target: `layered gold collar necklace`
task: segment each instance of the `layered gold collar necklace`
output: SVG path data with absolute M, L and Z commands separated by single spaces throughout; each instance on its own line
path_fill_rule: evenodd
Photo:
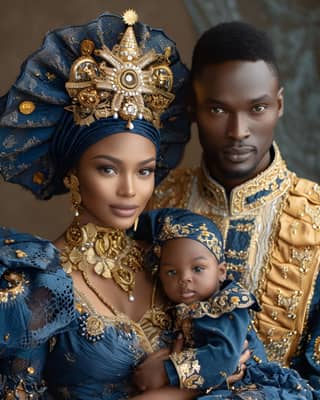
M 86 284 L 100 297 L 100 295 L 89 279 L 88 271 L 92 269 L 97 275 L 107 279 L 112 279 L 121 289 L 127 293 L 129 301 L 134 301 L 133 291 L 135 286 L 135 279 L 136 271 L 143 269 L 143 263 L 144 251 L 134 240 L 127 236 L 125 232 L 119 229 L 99 227 L 91 223 L 83 226 L 74 223 L 68 229 L 65 234 L 66 246 L 61 253 L 61 262 L 64 269 L 69 274 L 74 270 L 81 271 Z

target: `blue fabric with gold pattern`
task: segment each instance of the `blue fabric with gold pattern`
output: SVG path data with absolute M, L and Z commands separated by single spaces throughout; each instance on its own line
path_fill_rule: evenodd
M 151 352 L 167 345 L 170 337 L 158 317 L 165 314 L 160 307 L 153 303 L 137 323 L 121 313 L 113 316 L 100 316 L 90 305 L 80 292 L 73 292 L 72 281 L 59 264 L 59 252 L 49 241 L 27 234 L 23 234 L 2 227 L 0 231 L 0 399 L 12 398 L 17 386 L 26 391 L 33 399 L 44 400 L 48 398 L 48 392 L 56 399 L 107 400 L 120 400 L 136 392 L 130 381 L 133 369 Z
M 168 240 L 180 238 L 187 238 L 198 241 L 205 246 L 208 250 L 214 254 L 219 263 L 224 262 L 224 247 L 222 235 L 215 223 L 209 219 L 185 209 L 171 208 L 163 208 L 161 209 L 144 212 L 139 218 L 139 223 L 136 231 L 134 235 L 136 239 L 152 242 L 154 246 L 160 246 Z
M 1 355 L 6 355 L 18 348 L 34 347 L 47 340 L 52 335 L 64 329 L 75 316 L 73 305 L 72 281 L 60 267 L 58 252 L 50 242 L 31 235 L 18 233 L 13 230 L 1 228 L 0 233 L 0 347 Z
M 317 399 L 317 395 L 300 375 L 296 371 L 281 367 L 276 363 L 268 362 L 262 343 L 257 336 L 251 320 L 249 310 L 259 308 L 253 295 L 234 281 L 225 281 L 224 285 L 221 290 L 206 301 L 197 302 L 190 305 L 180 304 L 175 306 L 174 319 L 175 329 L 183 332 L 185 340 L 185 348 L 181 353 L 171 355 L 169 360 L 165 361 L 166 370 L 171 385 L 183 388 L 202 390 L 210 392 L 208 396 L 199 396 L 200 400 L 231 399 L 291 400 L 306 399 Z M 246 363 L 247 369 L 243 379 L 235 383 L 230 390 L 225 379 L 236 371 L 244 339 L 248 340 L 249 348 L 252 352 L 250 360 Z
M 199 166 L 189 169 L 184 168 L 173 171 L 157 189 L 149 208 L 174 207 L 183 207 L 204 215 L 217 223 L 224 235 L 226 246 L 226 260 L 228 268 L 228 278 L 236 280 L 255 294 L 262 309 L 260 313 L 255 314 L 255 325 L 264 344 L 269 360 L 277 362 L 284 366 L 296 369 L 318 391 L 320 399 L 320 279 L 320 184 L 298 176 L 287 168 L 277 145 L 274 141 L 269 151 L 272 162 L 263 172 L 237 187 L 229 194 L 218 182 L 211 178 L 204 162 Z
M 219 291 L 206 300 L 193 303 L 189 305 L 179 304 L 172 307 L 172 313 L 174 329 L 183 333 L 185 347 L 181 353 L 170 355 L 170 359 L 165 361 L 165 365 L 170 385 L 186 389 L 204 390 L 212 393 L 198 399 L 257 399 L 280 400 L 317 399 L 317 394 L 296 371 L 285 368 L 281 368 L 279 364 L 268 362 L 264 347 L 257 335 L 251 319 L 250 310 L 256 311 L 260 310 L 254 295 L 234 281 L 226 280 Z M 184 209 L 164 208 L 144 213 L 141 217 L 136 235 L 138 239 L 148 240 L 156 246 L 162 245 L 168 240 L 184 237 L 197 241 L 205 246 L 215 255 L 219 262 L 224 261 L 224 249 L 222 236 L 215 223 L 203 216 Z M 247 371 L 243 379 L 235 383 L 230 390 L 225 379 L 236 371 L 243 345 L 244 340 L 248 340 L 249 348 L 252 352 L 251 357 L 247 364 Z
M 0 397 L 6 399 L 15 388 L 20 385 L 31 395 L 36 399 L 44 394 L 46 388 L 42 380 L 42 369 L 48 347 L 48 339 L 66 330 L 75 316 L 72 282 L 60 266 L 58 251 L 49 241 L 27 234 L 23 234 L 6 228 L 0 228 L 0 369 Z
M 143 52 L 140 58 L 143 68 L 147 63 L 147 52 L 153 61 L 152 53 L 163 54 L 173 75 L 172 89 L 170 89 L 174 99 L 161 115 L 159 129 L 142 115 L 129 123 L 134 127 L 126 126 L 118 112 L 114 112 L 114 117 L 101 118 L 93 122 L 95 128 L 95 135 L 86 135 L 85 145 L 75 146 L 70 157 L 70 149 L 92 121 L 84 121 L 76 130 L 72 122 L 72 112 L 65 107 L 74 107 L 74 99 L 69 96 L 66 87 L 66 82 L 70 84 L 70 71 L 75 62 L 80 60 L 82 41 L 92 41 L 96 49 L 115 48 L 126 26 L 120 16 L 105 13 L 87 24 L 80 26 L 71 26 L 49 32 L 46 37 L 41 48 L 30 56 L 22 66 L 20 76 L 7 94 L 0 99 L 0 172 L 6 181 L 19 184 L 32 191 L 37 198 L 48 199 L 53 195 L 65 192 L 60 175 L 67 171 L 57 171 L 57 166 L 62 165 L 66 168 L 70 160 L 74 163 L 81 155 L 85 148 L 109 134 L 126 131 L 146 136 L 160 148 L 156 173 L 156 183 L 160 182 L 180 161 L 184 147 L 190 136 L 190 126 L 184 104 L 189 73 L 185 65 L 181 63 L 175 44 L 163 32 L 138 22 L 133 27 L 139 47 Z M 165 69 L 160 69 L 157 76 L 161 85 Z M 144 82 L 146 96 L 153 95 Z M 127 92 L 139 98 L 140 86 L 136 92 Z M 121 69 L 117 60 L 113 57 L 115 68 Z M 134 59 L 133 70 L 141 65 Z M 155 107 L 162 107 L 163 96 Z M 105 71 L 107 62 L 99 63 Z M 130 80 L 134 76 L 134 72 L 130 71 Z M 72 125 L 71 134 L 66 128 Z M 60 146 L 55 146 L 58 139 Z

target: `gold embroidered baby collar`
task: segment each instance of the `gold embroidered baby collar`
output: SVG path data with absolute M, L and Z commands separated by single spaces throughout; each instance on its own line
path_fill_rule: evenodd
M 66 89 L 72 100 L 72 105 L 65 108 L 73 112 L 75 123 L 79 125 L 89 125 L 96 119 L 112 117 L 116 119 L 120 117 L 128 122 L 127 128 L 133 129 L 133 120 L 137 118 L 151 122 L 156 128 L 160 128 L 160 116 L 173 100 L 175 96 L 171 92 L 173 81 L 173 74 L 169 67 L 170 47 L 166 48 L 164 54 L 158 54 L 152 49 L 143 55 L 137 42 L 133 27 L 139 18 L 134 10 L 128 10 L 123 14 L 123 19 L 127 27 L 121 39 L 120 43 L 115 45 L 111 51 L 106 45 L 101 49 L 95 49 L 94 43 L 90 40 L 83 40 L 81 44 L 81 56 L 72 65 L 69 80 L 66 84 Z

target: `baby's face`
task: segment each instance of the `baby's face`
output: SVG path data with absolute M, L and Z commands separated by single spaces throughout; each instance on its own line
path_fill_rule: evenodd
M 225 263 L 219 264 L 215 256 L 202 244 L 194 240 L 186 238 L 178 238 L 166 242 L 162 248 L 161 254 L 159 274 L 164 290 L 169 299 L 177 304 L 180 303 L 190 304 L 197 301 L 201 301 L 206 299 L 219 289 L 220 282 L 224 280 L 226 276 L 226 268 Z

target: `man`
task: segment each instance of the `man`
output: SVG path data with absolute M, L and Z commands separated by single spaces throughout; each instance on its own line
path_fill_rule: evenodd
M 273 140 L 275 127 L 283 112 L 283 94 L 272 44 L 266 34 L 249 25 L 237 21 L 218 25 L 205 32 L 196 45 L 193 56 L 192 67 L 193 96 L 190 109 L 198 128 L 203 157 L 201 167 L 174 171 L 159 187 L 151 204 L 151 208 L 166 207 L 182 207 L 207 216 L 217 223 L 224 234 L 229 276 L 239 281 L 249 289 L 254 291 L 263 310 L 255 316 L 255 324 L 260 336 L 265 344 L 269 359 L 297 369 L 315 388 L 320 389 L 320 320 L 319 316 L 320 288 L 319 262 L 320 256 L 320 186 L 310 181 L 299 178 L 287 169 L 276 144 Z

